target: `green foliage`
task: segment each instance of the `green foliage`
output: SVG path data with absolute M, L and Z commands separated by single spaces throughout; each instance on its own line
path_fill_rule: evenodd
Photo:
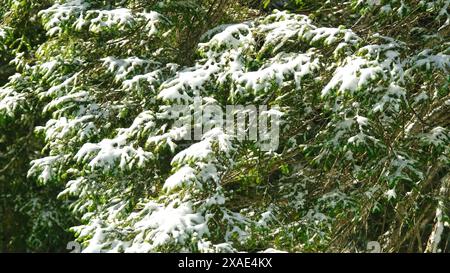
M 450 164 L 450 80 L 449 1 L 358 1 L 258 1 L 257 5 L 243 1 L 204 0 L 200 1 L 104 1 L 92 0 L 50 1 L 12 1 L 1 6 L 0 41 L 0 228 L 2 251 L 63 251 L 68 241 L 75 239 L 83 244 L 85 252 L 117 252 L 187 251 L 206 252 L 263 251 L 270 248 L 286 251 L 365 251 L 368 241 L 380 241 L 384 252 L 448 252 Z M 184 105 L 194 116 L 208 107 L 223 109 L 228 105 L 265 105 L 273 108 L 263 115 L 281 117 L 278 147 L 265 151 L 258 142 L 238 138 L 219 127 L 209 126 L 201 140 L 184 140 L 185 136 L 203 124 L 194 119 L 193 128 L 167 118 L 173 114 L 170 107 Z M 279 6 L 291 10 L 263 13 Z M 236 113 L 245 114 L 247 109 L 241 108 Z

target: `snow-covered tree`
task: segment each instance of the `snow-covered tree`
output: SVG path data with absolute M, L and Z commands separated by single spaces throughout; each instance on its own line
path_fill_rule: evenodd
M 260 1 L 261 12 L 248 7 L 249 1 L 204 0 L 200 1 L 127 1 L 72 0 L 62 1 L 7 0 L 0 11 L 3 17 L 0 26 L 0 100 L 0 185 L 3 250 L 21 248 L 32 251 L 62 250 L 70 239 L 65 231 L 70 230 L 87 252 L 147 252 L 164 251 L 220 252 L 277 250 L 290 251 L 365 251 L 368 241 L 379 241 L 384 251 L 449 252 L 450 152 L 450 79 L 449 0 L 394 1 Z M 205 119 L 207 110 L 236 105 L 234 116 L 245 116 L 252 105 L 266 107 L 258 111 L 259 117 L 272 122 L 270 129 L 279 129 L 277 146 L 264 145 L 275 140 L 258 130 L 259 141 L 240 137 L 238 128 L 226 128 L 212 115 Z M 9 234 L 20 221 L 25 223 L 17 234 Z M 200 138 L 189 138 L 200 129 L 204 129 Z M 267 12 L 269 7 L 290 9 Z M 181 105 L 188 113 L 176 112 Z M 16 236 L 24 247 L 12 241 Z

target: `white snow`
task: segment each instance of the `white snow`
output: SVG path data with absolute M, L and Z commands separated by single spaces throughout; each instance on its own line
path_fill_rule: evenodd
M 38 180 L 42 182 L 42 183 L 46 183 L 52 180 L 55 176 L 56 172 L 55 167 L 60 161 L 64 159 L 64 157 L 60 155 L 55 155 L 57 156 L 49 156 L 37 159 L 30 162 L 31 166 L 28 172 L 28 176 L 32 176 L 36 174 L 37 173 L 39 173 L 38 178 Z
M 397 195 L 396 194 L 395 189 L 392 189 L 388 190 L 385 194 L 388 199 L 388 200 L 393 199 L 395 199 Z
M 179 187 L 183 185 L 188 185 L 192 180 L 196 179 L 196 173 L 194 169 L 188 166 L 183 166 L 181 168 L 168 178 L 164 184 L 163 188 L 169 191 L 170 191 L 175 188 Z
M 424 135 L 425 141 L 435 146 L 440 146 L 444 147 L 449 145 L 450 141 L 450 135 L 449 130 L 439 126 L 433 128 L 430 132 Z
M 85 143 L 75 156 L 75 158 L 80 162 L 89 161 L 88 165 L 93 169 L 99 167 L 106 171 L 111 170 L 118 164 L 118 167 L 123 170 L 130 169 L 134 164 L 138 167 L 143 167 L 148 160 L 153 157 L 153 153 L 145 151 L 140 147 L 135 148 L 131 146 L 126 146 L 126 136 L 119 136 L 115 139 L 104 139 L 100 142 L 96 144 L 90 143 Z
M 338 93 L 343 93 L 349 91 L 352 93 L 363 86 L 367 85 L 368 81 L 376 79 L 380 74 L 383 75 L 384 73 L 382 68 L 378 65 L 376 65 L 376 62 L 370 61 L 360 57 L 352 58 L 354 57 L 348 57 L 345 62 L 346 63 L 344 66 L 340 66 L 336 69 L 332 78 L 325 87 L 322 91 L 322 96 L 326 96 L 332 89 L 337 89 Z
M 155 64 L 155 62 L 148 60 L 144 60 L 136 57 L 132 57 L 124 59 L 118 59 L 110 56 L 102 59 L 103 65 L 107 67 L 107 71 L 115 75 L 115 80 L 118 81 L 124 80 L 128 75 L 134 72 L 139 68 L 145 68 L 151 65 Z M 143 71 L 146 72 L 146 70 Z
M 134 224 L 134 230 L 141 234 L 136 236 L 133 241 L 131 246 L 127 250 L 127 252 L 141 252 L 143 247 L 147 248 L 147 251 L 173 240 L 178 244 L 182 244 L 193 234 L 200 238 L 204 235 L 209 233 L 208 227 L 205 223 L 205 218 L 200 214 L 194 212 L 190 203 L 178 203 L 175 201 L 167 205 L 163 205 L 152 202 L 147 203 L 143 211 L 146 215 Z

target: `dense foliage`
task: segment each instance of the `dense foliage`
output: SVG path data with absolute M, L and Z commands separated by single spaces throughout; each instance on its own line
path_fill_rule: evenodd
M 385 252 L 448 252 L 450 248 L 449 224 L 450 208 L 450 15 L 450 0 L 253 1 L 201 0 L 122 0 L 118 1 L 82 0 L 57 1 L 19 0 L 2 0 L 0 7 L 0 156 L 0 244 L 3 251 L 64 251 L 69 240 L 78 240 L 86 252 L 123 252 L 186 251 L 198 252 L 273 251 L 309 252 L 313 251 L 366 252 L 367 242 L 378 241 Z M 264 149 L 264 143 L 275 141 L 260 131 L 262 142 L 238 137 L 228 131 L 212 116 L 205 120 L 197 119 L 206 108 L 224 109 L 230 105 L 263 105 L 267 108 L 259 114 L 272 122 L 271 129 L 279 128 L 279 140 L 271 149 Z M 173 106 L 185 105 L 191 115 L 173 114 Z M 192 140 L 186 136 L 203 126 L 202 139 Z M 248 108 L 237 108 L 235 115 L 247 115 Z M 193 124 L 179 121 L 193 117 Z

